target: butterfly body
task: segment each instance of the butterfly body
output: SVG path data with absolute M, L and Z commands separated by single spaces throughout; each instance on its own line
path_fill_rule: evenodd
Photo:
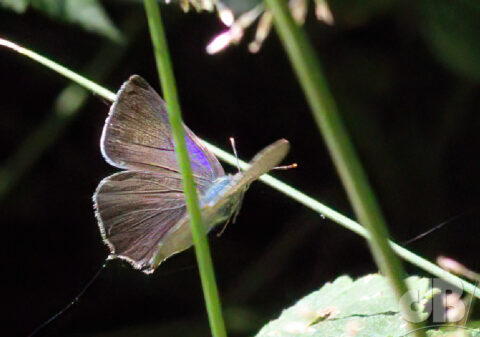
M 110 258 L 121 258 L 146 273 L 152 273 L 160 263 L 169 257 L 190 247 L 192 243 L 189 220 L 182 184 L 182 180 L 174 149 L 171 131 L 164 103 L 156 92 L 139 75 L 133 75 L 122 86 L 111 108 L 102 133 L 101 142 L 102 153 L 108 163 L 124 170 L 107 177 L 100 182 L 93 197 L 96 215 L 103 240 L 110 250 Z M 232 175 L 226 175 L 222 167 L 213 154 L 206 150 L 202 142 L 184 125 L 186 143 L 195 182 L 197 188 L 203 221 L 206 231 L 211 230 L 216 224 L 228 220 L 239 208 L 244 194 L 250 183 L 279 163 L 288 151 L 289 145 L 286 140 L 280 140 L 267 147 L 254 157 L 251 169 Z
M 233 180 L 231 175 L 226 175 L 219 178 L 214 181 L 214 182 L 200 199 L 200 206 L 212 204 L 221 197 L 221 196 L 226 190 Z

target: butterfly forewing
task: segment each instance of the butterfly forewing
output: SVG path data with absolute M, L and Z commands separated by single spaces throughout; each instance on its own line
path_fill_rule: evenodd
M 109 163 L 119 168 L 135 170 L 144 170 L 154 172 L 160 170 L 179 171 L 174 148 L 172 134 L 166 111 L 165 104 L 158 94 L 153 90 L 147 82 L 137 75 L 133 75 L 122 86 L 118 93 L 115 101 L 111 108 L 102 133 L 101 145 L 102 153 Z M 196 136 L 185 126 L 185 137 L 191 161 L 192 169 L 196 180 L 213 181 L 218 177 L 224 175 L 223 169 L 215 156 L 207 151 Z

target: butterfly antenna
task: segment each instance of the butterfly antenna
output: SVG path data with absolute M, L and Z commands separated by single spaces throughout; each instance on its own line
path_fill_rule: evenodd
M 468 212 L 465 212 L 458 214 L 444 221 L 430 229 L 404 242 L 402 242 L 402 245 L 406 246 L 414 242 L 415 241 L 419 240 L 435 231 L 452 222 L 466 215 L 467 213 Z
M 293 163 L 289 165 L 277 166 L 272 168 L 271 170 L 286 170 L 293 169 L 298 167 L 298 164 L 297 163 Z
M 236 160 L 236 164 L 237 166 L 238 172 L 242 172 L 241 171 L 239 160 L 237 153 L 236 147 L 235 144 L 235 139 L 232 137 L 229 138 Z
M 68 310 L 74 305 L 79 302 L 80 297 L 85 293 L 88 289 L 100 275 L 102 271 L 103 271 L 107 264 L 108 260 L 106 260 L 101 267 L 94 275 L 73 300 L 69 302 L 66 306 L 59 311 L 50 318 L 40 325 L 28 335 L 28 337 L 32 337 Z

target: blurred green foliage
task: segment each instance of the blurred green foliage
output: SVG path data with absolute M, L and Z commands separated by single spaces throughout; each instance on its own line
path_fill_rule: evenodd
M 119 29 L 114 24 L 107 14 L 100 1 L 96 0 L 0 0 L 0 6 L 10 9 L 20 14 L 25 13 L 29 6 L 51 18 L 59 21 L 79 25 L 84 29 L 106 37 L 112 40 L 119 42 L 123 40 Z
M 480 81 L 480 2 L 475 0 L 422 0 L 412 2 L 408 1 L 382 0 L 331 0 L 329 2 L 337 22 L 342 25 L 359 27 L 367 24 L 371 21 L 381 19 L 386 16 L 397 16 L 400 24 L 412 25 L 403 29 L 417 31 L 431 48 L 433 55 L 449 69 L 456 74 L 476 81 Z
M 458 0 L 454 1 L 446 0 L 422 0 L 420 3 L 419 25 L 426 41 L 431 47 L 433 53 L 444 65 L 457 74 L 474 81 L 480 81 L 480 2 L 473 0 Z
M 8 8 L 18 13 L 24 13 L 26 10 L 31 0 L 0 0 L 0 6 L 3 6 L 4 8 Z

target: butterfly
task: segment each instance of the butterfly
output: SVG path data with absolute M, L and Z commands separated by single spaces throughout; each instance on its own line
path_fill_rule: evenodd
M 188 248 L 193 245 L 180 171 L 176 158 L 171 130 L 164 102 L 152 87 L 140 76 L 134 74 L 122 85 L 110 110 L 104 126 L 101 138 L 101 152 L 107 162 L 113 166 L 124 170 L 107 177 L 100 182 L 93 196 L 94 208 L 102 238 L 110 251 L 109 259 L 119 258 L 128 262 L 135 268 L 148 274 L 153 272 L 165 259 Z M 226 175 L 219 161 L 201 142 L 188 127 L 184 126 L 185 138 L 200 204 L 203 223 L 207 232 L 217 224 L 227 221 L 238 211 L 245 192 L 253 181 L 276 166 L 286 155 L 289 149 L 289 141 L 281 139 L 263 149 L 252 159 L 250 168 L 234 175 Z

